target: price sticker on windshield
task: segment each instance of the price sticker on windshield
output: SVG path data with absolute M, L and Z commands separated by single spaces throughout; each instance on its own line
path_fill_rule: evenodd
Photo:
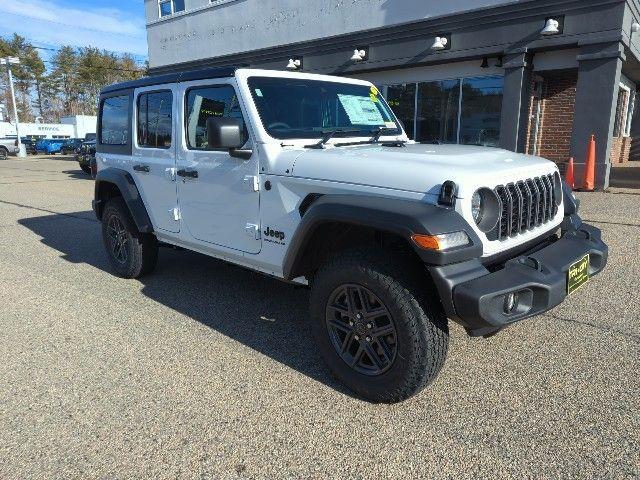
M 386 124 L 380 111 L 374 102 L 367 96 L 363 96 L 338 94 L 338 98 L 346 113 L 352 125 L 376 125 L 378 126 Z

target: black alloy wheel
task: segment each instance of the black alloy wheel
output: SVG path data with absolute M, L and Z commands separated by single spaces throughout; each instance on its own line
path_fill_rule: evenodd
M 395 323 L 388 309 L 378 297 L 370 290 L 363 286 L 355 284 L 345 284 L 336 288 L 330 296 L 326 309 L 326 325 L 332 345 L 341 359 L 354 370 L 361 374 L 369 376 L 378 376 L 389 370 L 393 364 L 397 353 L 397 336 Z
M 126 265 L 128 259 L 127 244 L 129 237 L 129 233 L 118 216 L 111 216 L 108 221 L 107 228 L 107 234 L 110 252 L 114 260 L 123 265 Z

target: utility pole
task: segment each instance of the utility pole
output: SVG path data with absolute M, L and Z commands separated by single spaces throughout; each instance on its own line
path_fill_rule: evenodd
M 0 64 L 6 65 L 8 77 L 8 80 L 13 108 L 18 146 L 19 150 L 17 154 L 18 157 L 26 157 L 26 148 L 22 143 L 19 131 L 19 122 L 16 103 L 11 66 L 13 64 L 19 64 L 20 60 L 16 57 L 8 57 L 0 59 Z

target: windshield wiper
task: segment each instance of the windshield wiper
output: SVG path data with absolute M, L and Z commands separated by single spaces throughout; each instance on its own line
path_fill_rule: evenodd
M 397 127 L 389 128 L 391 127 L 382 127 L 382 126 L 378 128 L 371 131 L 372 134 L 373 132 L 373 137 L 370 139 L 368 143 L 379 143 L 381 137 L 383 133 L 397 130 Z M 395 140 L 391 143 L 398 145 L 396 144 L 403 144 L 407 142 L 399 140 Z
M 314 144 L 306 145 L 305 148 L 316 149 L 325 149 L 325 144 L 337 134 L 340 133 L 353 133 L 362 131 L 357 129 L 352 129 L 336 128 L 334 129 L 325 129 L 319 130 L 323 135 L 320 141 Z

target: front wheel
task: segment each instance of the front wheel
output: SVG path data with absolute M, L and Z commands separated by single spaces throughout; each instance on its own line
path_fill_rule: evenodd
M 87 174 L 91 174 L 91 170 L 90 166 L 86 165 L 80 165 L 81 170 Z
M 152 271 L 157 263 L 158 249 L 156 238 L 151 234 L 142 234 L 138 233 L 124 201 L 119 197 L 114 197 L 106 204 L 102 216 L 102 232 L 104 245 L 110 262 L 116 273 L 123 278 L 138 278 Z
M 448 347 L 448 330 L 446 317 L 439 302 L 424 290 L 429 287 L 418 267 L 406 258 L 384 255 L 377 251 L 357 250 L 338 255 L 318 271 L 312 281 L 311 308 L 313 329 L 322 357 L 339 380 L 360 396 L 370 401 L 391 403 L 405 400 L 423 389 L 435 379 L 444 364 Z

